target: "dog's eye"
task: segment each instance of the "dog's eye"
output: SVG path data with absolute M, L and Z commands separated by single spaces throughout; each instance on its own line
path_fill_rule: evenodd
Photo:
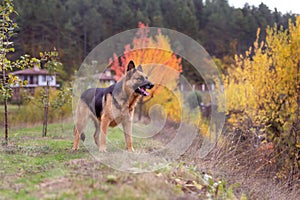
M 145 78 L 143 77 L 139 77 L 138 80 L 140 81 L 144 81 Z

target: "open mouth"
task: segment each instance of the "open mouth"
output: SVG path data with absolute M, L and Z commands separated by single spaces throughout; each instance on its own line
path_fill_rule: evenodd
M 143 86 L 141 86 L 137 88 L 136 91 L 138 93 L 144 96 L 148 96 L 149 94 L 149 92 L 147 92 L 145 87 Z
M 147 92 L 147 89 L 149 89 L 153 88 L 154 85 L 150 83 L 148 84 L 137 87 L 137 90 L 136 88 L 135 92 L 140 94 L 144 96 L 149 96 L 149 92 Z

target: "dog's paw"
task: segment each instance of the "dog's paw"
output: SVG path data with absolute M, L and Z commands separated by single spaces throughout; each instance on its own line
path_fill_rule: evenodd
M 72 151 L 76 151 L 79 150 L 79 147 L 72 147 Z
M 130 152 L 134 152 L 134 148 L 132 147 L 127 147 L 126 150 Z
M 105 147 L 100 147 L 99 150 L 99 152 L 103 153 L 107 152 Z

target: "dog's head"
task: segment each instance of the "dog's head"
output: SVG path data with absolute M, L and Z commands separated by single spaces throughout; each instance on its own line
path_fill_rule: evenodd
M 147 91 L 147 89 L 152 89 L 154 86 L 148 79 L 142 68 L 140 64 L 136 69 L 134 62 L 132 61 L 130 61 L 127 67 L 126 80 L 126 86 L 132 89 L 134 92 L 143 96 L 148 96 L 149 94 Z

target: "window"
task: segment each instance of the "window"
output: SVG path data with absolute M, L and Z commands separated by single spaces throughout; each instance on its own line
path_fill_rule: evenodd
M 30 74 L 29 80 L 29 84 L 34 84 L 33 76 L 31 75 Z

